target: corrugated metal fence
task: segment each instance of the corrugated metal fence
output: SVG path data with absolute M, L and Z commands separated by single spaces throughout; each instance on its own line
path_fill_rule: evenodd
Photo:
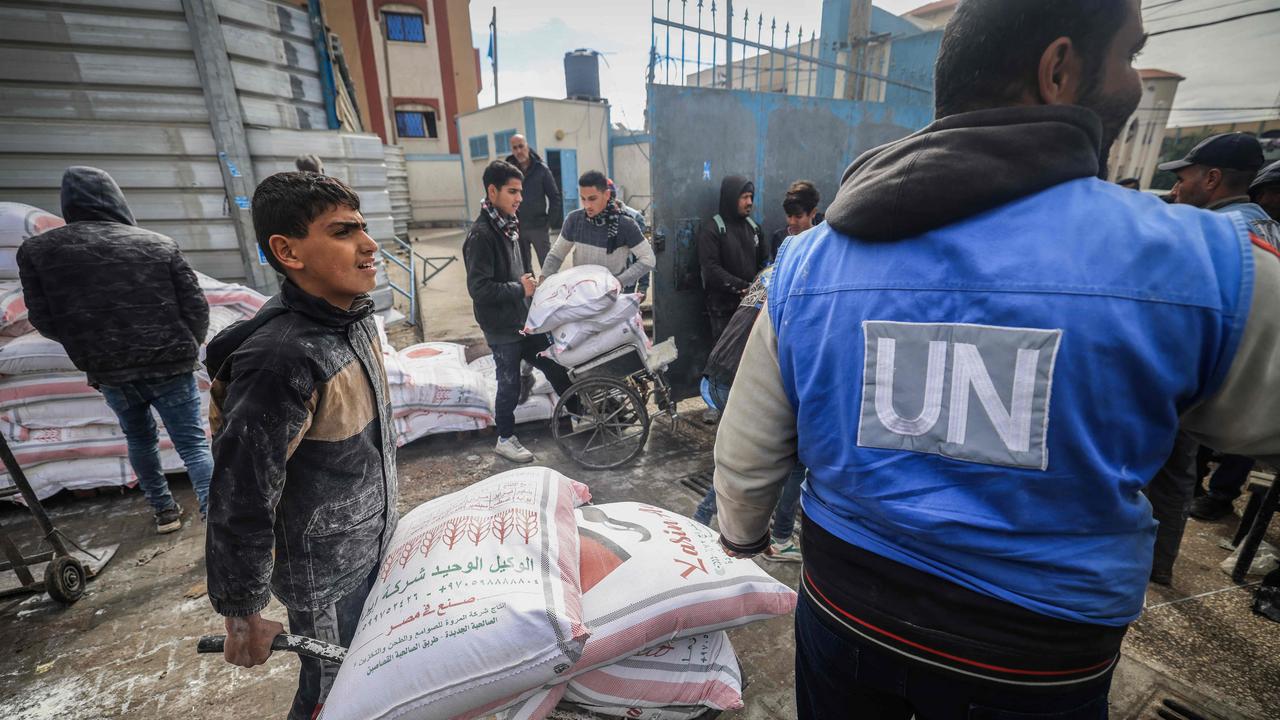
M 58 188 L 62 171 L 71 164 L 102 167 L 119 181 L 141 225 L 174 237 L 197 269 L 221 279 L 246 282 L 241 246 L 231 218 L 202 85 L 181 0 L 7 0 L 0 8 L 0 198 L 59 211 Z M 343 134 L 327 130 L 317 59 L 306 11 L 274 0 L 214 0 L 224 36 L 253 164 L 253 180 L 293 167 L 294 156 L 307 152 L 322 156 L 328 173 L 343 178 L 359 191 L 372 235 L 388 242 L 395 231 L 382 145 L 376 136 Z M 390 290 L 379 288 L 379 307 L 390 307 Z

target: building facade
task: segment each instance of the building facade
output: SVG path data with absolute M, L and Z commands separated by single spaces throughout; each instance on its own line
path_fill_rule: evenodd
M 472 46 L 469 0 L 322 0 L 325 23 L 341 42 L 364 129 L 381 137 L 384 143 L 402 146 L 408 173 L 412 219 L 417 222 L 451 221 L 460 216 L 464 201 L 458 163 L 461 144 L 457 129 L 457 117 L 476 110 L 481 86 L 478 51 Z
M 1156 69 L 1139 69 L 1143 85 L 1143 94 L 1137 109 L 1112 147 L 1108 162 L 1108 179 L 1115 181 L 1127 178 L 1138 178 L 1141 189 L 1149 188 L 1159 162 L 1162 144 L 1178 86 L 1185 78 L 1172 72 Z
M 608 175 L 612 174 L 610 108 L 606 102 L 596 102 L 525 97 L 505 102 L 462 115 L 458 119 L 458 131 L 463 143 L 459 161 L 463 179 L 467 219 L 474 219 L 484 198 L 482 178 L 485 167 L 494 160 L 505 160 L 510 154 L 510 139 L 517 134 L 525 136 L 531 147 L 548 165 L 564 196 L 561 213 L 551 212 L 553 223 L 578 207 L 577 177 L 589 170 L 598 170 Z

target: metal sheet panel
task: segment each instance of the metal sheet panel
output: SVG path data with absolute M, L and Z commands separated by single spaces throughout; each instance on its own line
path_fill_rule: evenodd
M 14 118 L 64 119 L 156 123 L 206 123 L 208 118 L 206 104 L 200 92 L 194 89 L 185 92 L 177 88 L 164 88 L 149 90 L 126 90 L 38 86 L 30 85 L 4 85 L 0 90 L 6 104 L 4 115 Z
M 177 239 L 198 269 L 226 280 L 241 280 L 244 270 L 228 212 L 225 190 L 181 0 L 28 0 L 0 7 L 0 191 L 4 197 L 58 211 L 58 188 L 63 170 L 70 164 L 90 164 L 110 172 L 123 189 L 141 223 Z M 256 180 L 278 170 L 293 170 L 293 158 L 302 153 L 318 153 L 335 174 L 347 179 L 360 193 L 376 237 L 387 241 L 395 230 L 381 143 L 376 136 L 343 136 L 336 132 L 304 130 L 327 126 L 307 14 L 303 9 L 279 0 L 215 0 L 249 137 L 253 168 L 241 168 Z
M 711 346 L 695 243 L 699 228 L 716 213 L 721 179 L 730 174 L 744 175 L 753 180 L 756 192 L 755 218 L 767 236 L 786 223 L 780 203 L 788 185 L 796 179 L 811 179 L 819 188 L 825 207 L 834 195 L 843 169 L 862 151 L 912 132 L 930 121 L 930 109 L 756 92 L 653 85 L 648 86 L 648 111 L 653 131 L 651 166 L 655 233 L 665 236 L 654 279 L 655 330 L 659 340 L 675 336 L 681 356 L 670 372 L 680 396 L 693 396 Z

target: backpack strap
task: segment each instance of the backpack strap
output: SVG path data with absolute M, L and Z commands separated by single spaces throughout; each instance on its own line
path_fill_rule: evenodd
M 724 221 L 720 214 L 713 215 L 713 220 L 716 226 L 719 235 L 724 236 L 727 234 L 727 229 Z
M 763 240 L 762 230 L 758 224 L 748 215 L 745 219 L 752 229 L 755 239 L 756 244 L 759 245 Z

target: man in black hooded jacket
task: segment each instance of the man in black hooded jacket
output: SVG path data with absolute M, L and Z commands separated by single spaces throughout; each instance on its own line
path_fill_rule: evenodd
M 711 325 L 712 345 L 720 337 L 757 274 L 768 263 L 768 251 L 759 227 L 750 217 L 753 208 L 754 186 L 746 177 L 731 174 L 722 180 L 717 214 L 703 223 L 697 238 L 697 247 L 705 293 L 706 306 Z
M 68 224 L 27 240 L 16 254 L 31 324 L 43 335 L 62 344 L 76 367 L 85 372 L 118 417 L 127 441 L 130 463 L 155 514 L 158 533 L 178 531 L 182 510 L 172 497 L 162 472 L 157 428 L 150 408 L 155 407 L 185 465 L 197 495 L 201 514 L 205 513 L 213 462 L 202 420 L 201 401 L 194 372 L 199 366 L 199 350 L 209 327 L 209 308 L 196 276 L 173 239 L 138 227 L 118 185 L 105 171 L 76 165 L 65 170 L 61 190 L 62 213 Z

